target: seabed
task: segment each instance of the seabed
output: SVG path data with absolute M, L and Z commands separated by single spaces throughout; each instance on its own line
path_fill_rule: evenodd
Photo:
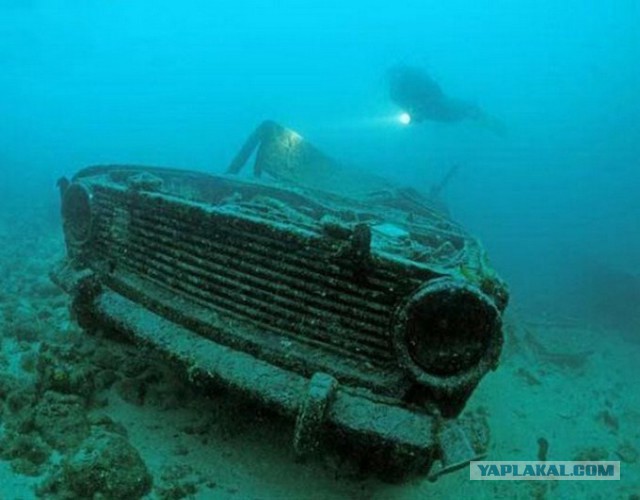
M 434 481 L 417 476 L 399 484 L 384 483 L 330 451 L 302 462 L 295 459 L 291 444 L 292 425 L 222 391 L 205 398 L 149 352 L 140 352 L 132 346 L 83 333 L 69 316 L 67 298 L 48 278 L 49 271 L 65 250 L 58 222 L 51 214 L 51 206 L 6 210 L 0 223 L 0 323 L 2 327 L 0 358 L 0 489 L 2 498 L 91 498 L 95 492 L 109 492 L 115 498 L 135 498 L 148 491 L 144 498 L 176 499 L 181 498 L 363 498 L 384 499 L 445 498 L 640 498 L 640 395 L 636 382 L 640 345 L 631 333 L 605 329 L 578 319 L 519 312 L 517 300 L 509 308 L 505 329 L 506 343 L 499 369 L 485 377 L 464 410 L 486 414 L 492 433 L 488 460 L 536 460 L 542 446 L 548 445 L 548 460 L 621 460 L 621 481 L 598 481 L 504 481 L 470 482 L 467 468 Z

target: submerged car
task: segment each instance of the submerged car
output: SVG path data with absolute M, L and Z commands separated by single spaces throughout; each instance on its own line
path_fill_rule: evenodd
M 487 436 L 481 421 L 458 417 L 481 378 L 498 364 L 502 344 L 501 317 L 508 301 L 507 287 L 488 264 L 482 247 L 428 198 L 365 172 L 341 166 L 293 131 L 266 121 L 251 135 L 224 175 L 142 166 L 114 165 L 89 167 L 60 182 L 66 257 L 52 272 L 53 280 L 71 295 L 74 314 L 82 328 L 114 331 L 155 349 L 184 368 L 193 382 L 225 386 L 294 420 L 293 446 L 302 457 L 314 451 L 322 441 L 364 458 L 374 469 L 401 474 L 431 470 L 434 475 L 457 468 L 484 454 Z M 244 175 L 243 166 L 255 154 L 253 175 Z

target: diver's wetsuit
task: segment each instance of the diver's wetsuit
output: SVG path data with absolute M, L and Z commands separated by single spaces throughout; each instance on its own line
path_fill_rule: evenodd
M 410 115 L 413 122 L 421 122 L 427 120 L 443 122 L 455 122 L 467 119 L 480 119 L 483 115 L 482 110 L 476 105 L 447 97 L 436 82 L 430 76 L 418 69 L 407 66 L 399 66 L 389 71 L 389 86 L 391 99 Z

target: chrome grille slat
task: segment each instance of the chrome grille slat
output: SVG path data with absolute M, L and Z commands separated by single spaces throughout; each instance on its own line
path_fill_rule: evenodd
M 171 271 L 170 265 L 158 264 L 154 266 L 145 265 L 139 260 L 135 260 L 129 257 L 125 257 L 121 261 L 126 269 L 139 274 L 159 285 L 176 292 L 180 292 L 202 304 L 211 305 L 238 318 L 248 318 L 260 325 L 271 329 L 275 326 L 278 332 L 299 339 L 297 332 L 292 330 L 291 324 L 297 317 L 287 314 L 285 309 L 277 308 L 281 316 L 276 316 L 271 312 L 265 310 L 264 305 L 248 300 L 239 303 L 237 295 L 229 295 L 221 293 L 209 294 L 180 280 L 168 283 L 166 278 Z M 361 343 L 357 347 L 355 352 L 352 344 L 329 342 L 327 336 L 315 335 L 305 331 L 306 334 L 302 340 L 316 345 L 320 345 L 324 348 L 328 347 L 344 356 L 351 358 L 385 364 L 389 360 L 388 353 L 384 350 L 369 347 Z M 106 258 L 109 254 L 101 251 Z
M 284 297 L 278 296 L 221 274 L 205 273 L 184 262 L 175 263 L 171 258 L 165 256 L 149 254 L 144 249 L 133 246 L 124 246 L 112 242 L 109 247 L 118 252 L 119 258 L 130 263 L 140 263 L 136 270 L 144 273 L 150 269 L 161 270 L 166 277 L 165 284 L 174 288 L 177 284 L 191 284 L 190 293 L 201 298 L 206 296 L 202 292 L 202 288 L 211 293 L 205 297 L 214 302 L 219 295 L 224 295 L 244 301 L 253 307 L 257 307 L 270 313 L 273 322 L 280 322 L 279 318 L 288 317 L 286 325 L 292 326 L 290 322 L 298 319 L 297 326 L 303 326 L 299 321 L 300 317 L 305 318 L 305 322 L 328 320 L 336 317 L 329 312 L 303 305 L 298 305 Z M 377 349 L 386 354 L 389 346 L 380 331 L 371 330 L 371 325 L 364 327 L 348 317 L 339 317 L 341 331 L 348 328 L 353 336 L 365 345 Z M 305 334 L 340 344 L 340 340 L 328 333 L 324 335 Z M 98 250 L 107 259 L 113 257 L 113 253 L 109 253 L 103 248 Z M 130 258 L 131 253 L 137 254 L 138 260 Z M 269 309 L 274 309 L 279 315 L 274 315 Z M 299 316 L 291 313 L 298 312 Z
M 336 313 L 351 314 L 366 323 L 379 324 L 389 312 L 389 307 L 371 310 L 364 301 L 354 300 L 351 296 L 338 292 L 331 294 L 331 300 L 315 295 L 307 282 L 303 282 L 286 274 L 282 271 L 272 270 L 263 264 L 264 260 L 258 260 L 245 252 L 232 254 L 228 249 L 221 245 L 215 244 L 211 247 L 220 263 L 214 262 L 203 248 L 191 247 L 182 242 L 167 241 L 165 235 L 160 236 L 161 231 L 157 231 L 153 236 L 147 228 L 137 227 L 132 230 L 133 238 L 138 236 L 162 238 L 162 244 L 178 255 L 200 267 L 224 274 L 233 271 L 247 280 L 268 290 L 275 292 L 281 291 L 282 286 L 277 286 L 276 283 L 288 286 L 293 290 L 305 293 L 308 302 Z M 156 250 L 161 251 L 161 247 L 154 243 L 149 243 L 145 239 L 144 244 Z
M 96 250 L 102 258 L 150 280 L 157 284 L 202 305 L 273 330 L 302 342 L 338 352 L 342 356 L 383 367 L 395 362 L 388 335 L 389 323 L 402 289 L 417 285 L 419 281 L 406 279 L 381 266 L 375 265 L 364 283 L 355 280 L 347 257 L 339 257 L 340 243 L 307 233 L 290 232 L 211 208 L 192 206 L 185 208 L 177 202 L 157 195 L 132 194 L 120 188 L 99 187 L 94 192 L 96 215 Z
M 291 248 L 286 246 L 284 251 L 277 252 L 279 259 L 276 266 L 295 275 L 289 282 L 289 286 L 300 286 L 301 282 L 298 276 L 304 275 L 305 279 L 317 283 L 319 288 L 336 290 L 345 301 L 346 305 L 370 310 L 375 313 L 389 314 L 389 303 L 388 293 L 386 298 L 382 292 L 364 290 L 347 280 L 351 277 L 339 266 L 326 262 L 318 263 L 298 258 L 285 251 Z M 171 228 L 170 222 L 157 215 L 153 218 L 141 217 L 146 223 L 151 224 L 150 230 L 164 231 L 168 237 L 173 237 L 193 243 L 193 250 L 202 252 L 205 247 L 218 250 L 224 248 L 211 239 L 188 235 L 188 227 L 182 226 L 180 233 Z M 271 270 L 274 266 L 274 251 L 265 252 L 265 247 L 258 247 L 250 242 L 251 237 L 248 233 L 245 237 L 231 240 L 226 233 L 224 239 L 237 243 L 236 248 L 242 243 L 252 251 L 248 252 L 244 249 L 243 255 L 255 258 L 254 263 Z M 385 281 L 378 280 L 376 284 L 388 292 L 391 287 L 397 286 L 397 282 Z M 289 276 L 278 271 L 278 276 L 286 280 Z M 318 259 L 325 258 L 322 254 L 318 254 Z M 183 224 L 180 220 L 173 224 Z M 136 215 L 134 221 L 139 220 Z

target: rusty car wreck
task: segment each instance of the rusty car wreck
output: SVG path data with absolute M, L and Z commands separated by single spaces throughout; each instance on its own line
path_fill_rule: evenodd
M 475 421 L 458 417 L 482 377 L 497 366 L 502 345 L 501 317 L 508 300 L 507 288 L 487 262 L 482 246 L 428 198 L 363 171 L 343 168 L 293 131 L 266 121 L 251 135 L 224 175 L 154 167 L 118 165 L 88 167 L 61 184 L 63 226 L 68 253 L 52 273 L 53 280 L 70 294 L 73 311 L 82 328 L 116 330 L 140 345 L 150 346 L 184 368 L 193 383 L 214 383 L 231 389 L 295 421 L 293 444 L 298 455 L 308 455 L 322 443 L 333 442 L 360 456 L 377 469 L 402 473 L 431 470 L 434 475 L 457 468 L 485 453 L 486 435 L 479 439 Z M 242 168 L 255 155 L 253 175 L 247 175 Z

